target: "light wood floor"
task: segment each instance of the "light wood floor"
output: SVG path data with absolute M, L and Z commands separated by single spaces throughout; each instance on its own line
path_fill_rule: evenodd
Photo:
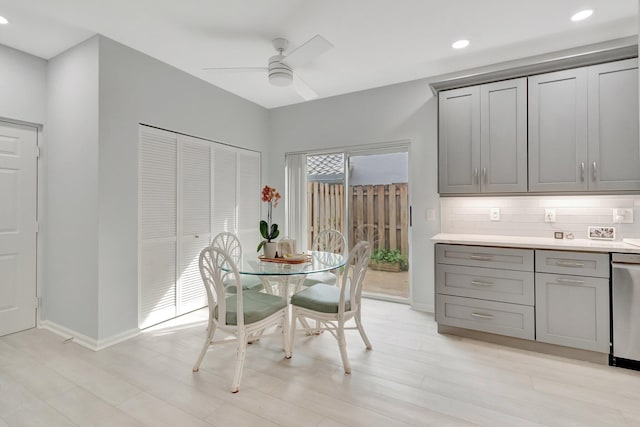
M 32 330 L 0 338 L 0 425 L 67 426 L 192 426 L 379 426 L 416 425 L 423 426 L 474 425 L 501 426 L 539 425 L 562 426 L 640 426 L 640 373 L 517 350 L 481 342 L 436 334 L 433 316 L 411 310 L 405 305 L 366 299 L 364 303 L 364 324 L 374 347 L 367 352 L 355 330 L 347 338 L 353 373 L 347 377 L 342 370 L 337 344 L 331 335 L 298 338 L 292 359 L 284 360 L 279 341 L 265 338 L 249 347 L 240 393 L 229 393 L 234 359 L 233 345 L 216 346 L 209 352 L 199 373 L 190 372 L 205 335 L 204 310 L 186 316 L 180 325 L 157 327 L 139 337 L 95 353 L 44 330 Z

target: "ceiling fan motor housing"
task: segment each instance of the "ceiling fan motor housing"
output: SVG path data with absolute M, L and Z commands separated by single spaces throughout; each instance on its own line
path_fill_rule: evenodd
M 269 79 L 270 83 L 276 86 L 287 86 L 291 84 L 293 79 L 293 73 L 292 68 L 282 61 L 285 59 L 283 55 L 278 54 L 273 56 L 269 60 L 268 69 L 269 75 Z

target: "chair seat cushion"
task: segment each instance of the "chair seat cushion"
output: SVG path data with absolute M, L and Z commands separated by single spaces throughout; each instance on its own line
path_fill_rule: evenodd
M 264 289 L 263 283 L 258 276 L 252 275 L 240 275 L 240 281 L 244 290 L 260 291 Z M 236 291 L 234 287 L 230 287 L 226 289 L 230 293 L 235 293 Z M 233 283 L 233 279 L 228 279 L 230 280 L 225 280 L 225 285 Z
M 322 283 L 318 283 L 291 296 L 291 304 L 314 311 L 326 313 L 337 313 L 340 300 L 340 288 L 332 285 Z M 346 292 L 345 299 L 345 310 L 349 312 L 350 308 L 349 296 Z
M 323 283 L 335 285 L 336 283 L 336 275 L 330 272 L 320 272 L 318 273 L 312 273 L 308 275 L 303 282 L 302 285 L 307 287 L 315 285 L 319 283 Z
M 282 297 L 255 291 L 243 291 L 244 324 L 250 324 L 264 319 L 282 309 L 287 307 L 286 300 Z M 227 309 L 226 318 L 226 324 L 231 325 L 237 325 L 237 295 L 231 295 L 226 298 Z M 218 319 L 218 305 L 214 310 L 214 316 Z

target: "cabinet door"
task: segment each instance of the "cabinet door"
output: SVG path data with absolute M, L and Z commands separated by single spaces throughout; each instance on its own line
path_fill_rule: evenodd
M 582 191 L 587 190 L 587 94 L 587 68 L 569 70 L 529 77 L 529 191 Z
M 480 145 L 480 90 L 478 86 L 445 91 L 439 93 L 439 193 L 475 193 L 479 191 Z
M 543 342 L 588 350 L 605 353 L 609 353 L 610 333 L 609 306 L 609 279 L 541 273 L 536 273 L 536 340 Z
M 628 60 L 615 62 L 589 67 L 588 73 L 589 95 L 588 113 L 589 127 L 589 189 L 594 190 L 640 190 L 640 150 L 638 126 L 638 77 L 637 58 Z
M 527 78 L 521 78 L 488 84 L 481 86 L 481 182 L 481 192 L 527 192 Z

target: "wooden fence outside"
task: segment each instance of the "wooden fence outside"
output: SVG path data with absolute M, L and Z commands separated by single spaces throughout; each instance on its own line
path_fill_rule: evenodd
M 366 240 L 372 243 L 372 251 L 379 248 L 388 249 L 399 249 L 401 253 L 408 256 L 408 221 L 409 215 L 408 184 L 372 185 L 351 186 L 348 190 L 348 196 L 350 211 L 350 218 L 346 222 L 344 216 L 344 184 L 335 184 L 315 182 L 308 182 L 307 193 L 307 208 L 308 242 L 311 243 L 316 233 L 325 229 L 335 229 L 345 233 L 345 223 L 349 225 L 350 247 L 360 240 Z

